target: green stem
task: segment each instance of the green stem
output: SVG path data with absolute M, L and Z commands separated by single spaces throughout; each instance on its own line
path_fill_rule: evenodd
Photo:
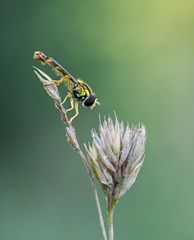
M 113 220 L 113 212 L 114 208 L 110 208 L 109 210 L 108 208 L 108 218 L 109 232 L 109 240 L 113 240 L 114 239 L 114 235 Z
M 103 237 L 103 240 L 107 240 L 107 238 L 104 222 L 102 212 L 100 202 L 98 196 L 96 185 L 95 181 L 93 178 L 92 185 L 93 190 L 95 201 L 96 201 L 96 205 L 98 213 L 99 220 L 102 233 Z

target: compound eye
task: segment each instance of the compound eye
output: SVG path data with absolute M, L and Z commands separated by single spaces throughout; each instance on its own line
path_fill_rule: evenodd
M 84 100 L 83 104 L 85 107 L 90 107 L 95 103 L 96 99 L 97 98 L 95 94 L 93 94 L 91 95 L 85 99 L 85 102 Z

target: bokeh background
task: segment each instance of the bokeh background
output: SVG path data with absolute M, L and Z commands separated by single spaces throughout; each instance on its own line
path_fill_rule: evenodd
M 0 185 L 0 240 L 27 240 L 102 239 L 90 184 L 84 168 L 79 158 L 67 144 L 65 138 L 65 127 L 60 121 L 58 113 L 32 71 L 33 64 L 50 73 L 48 69 L 34 62 L 32 58 L 34 50 L 40 50 L 55 58 L 75 76 L 83 78 L 93 87 L 99 98 L 101 106 L 92 111 L 80 107 L 80 116 L 73 122 L 81 143 L 90 141 L 90 129 L 98 127 L 98 114 L 114 116 L 114 109 L 119 119 L 132 124 L 143 122 L 147 128 L 148 134 L 145 163 L 134 186 L 120 201 L 115 211 L 115 240 L 171 240 L 194 239 L 194 209 L 193 205 L 194 193 L 194 151 L 194 27 L 194 5 L 192 0 L 179 1 L 175 0 L 119 1 L 102 0 L 94 1 L 85 0 L 27 1 L 18 0 L 14 1 L 1 1 L 0 14 L 1 40 L 1 82 L 0 99 L 1 113 L 0 124 L 1 128 Z M 104 196 L 100 194 L 101 201 L 105 212 Z

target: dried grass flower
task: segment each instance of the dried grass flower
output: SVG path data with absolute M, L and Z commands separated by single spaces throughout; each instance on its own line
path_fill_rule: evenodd
M 125 194 L 130 188 L 134 183 L 142 165 L 144 160 L 144 153 L 146 138 L 146 128 L 142 125 L 135 127 L 131 128 L 127 125 L 126 129 L 122 121 L 120 124 L 116 117 L 115 124 L 109 116 L 108 119 L 103 121 L 103 123 L 100 123 L 99 130 L 99 134 L 94 130 L 91 131 L 92 136 L 92 144 L 86 147 L 88 161 L 92 168 L 105 194 L 108 204 L 108 209 L 112 209 L 119 198 Z

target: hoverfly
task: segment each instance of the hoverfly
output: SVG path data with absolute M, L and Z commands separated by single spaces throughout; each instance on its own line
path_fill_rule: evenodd
M 54 59 L 45 55 L 45 54 L 39 51 L 35 51 L 37 52 L 34 52 L 34 59 L 39 61 L 44 64 L 50 65 L 55 72 L 55 73 L 61 77 L 61 79 L 57 80 L 53 80 L 53 84 L 55 84 L 58 86 L 63 82 L 65 83 L 68 91 L 67 97 L 66 95 L 62 103 L 63 105 L 69 97 L 71 106 L 70 108 L 66 110 L 66 113 L 74 109 L 75 109 L 75 114 L 70 120 L 71 123 L 74 118 L 79 114 L 78 103 L 78 102 L 82 102 L 82 106 L 92 109 L 97 105 L 95 104 L 100 104 L 95 94 L 92 90 L 91 87 L 82 80 L 78 79 L 76 79 Z

